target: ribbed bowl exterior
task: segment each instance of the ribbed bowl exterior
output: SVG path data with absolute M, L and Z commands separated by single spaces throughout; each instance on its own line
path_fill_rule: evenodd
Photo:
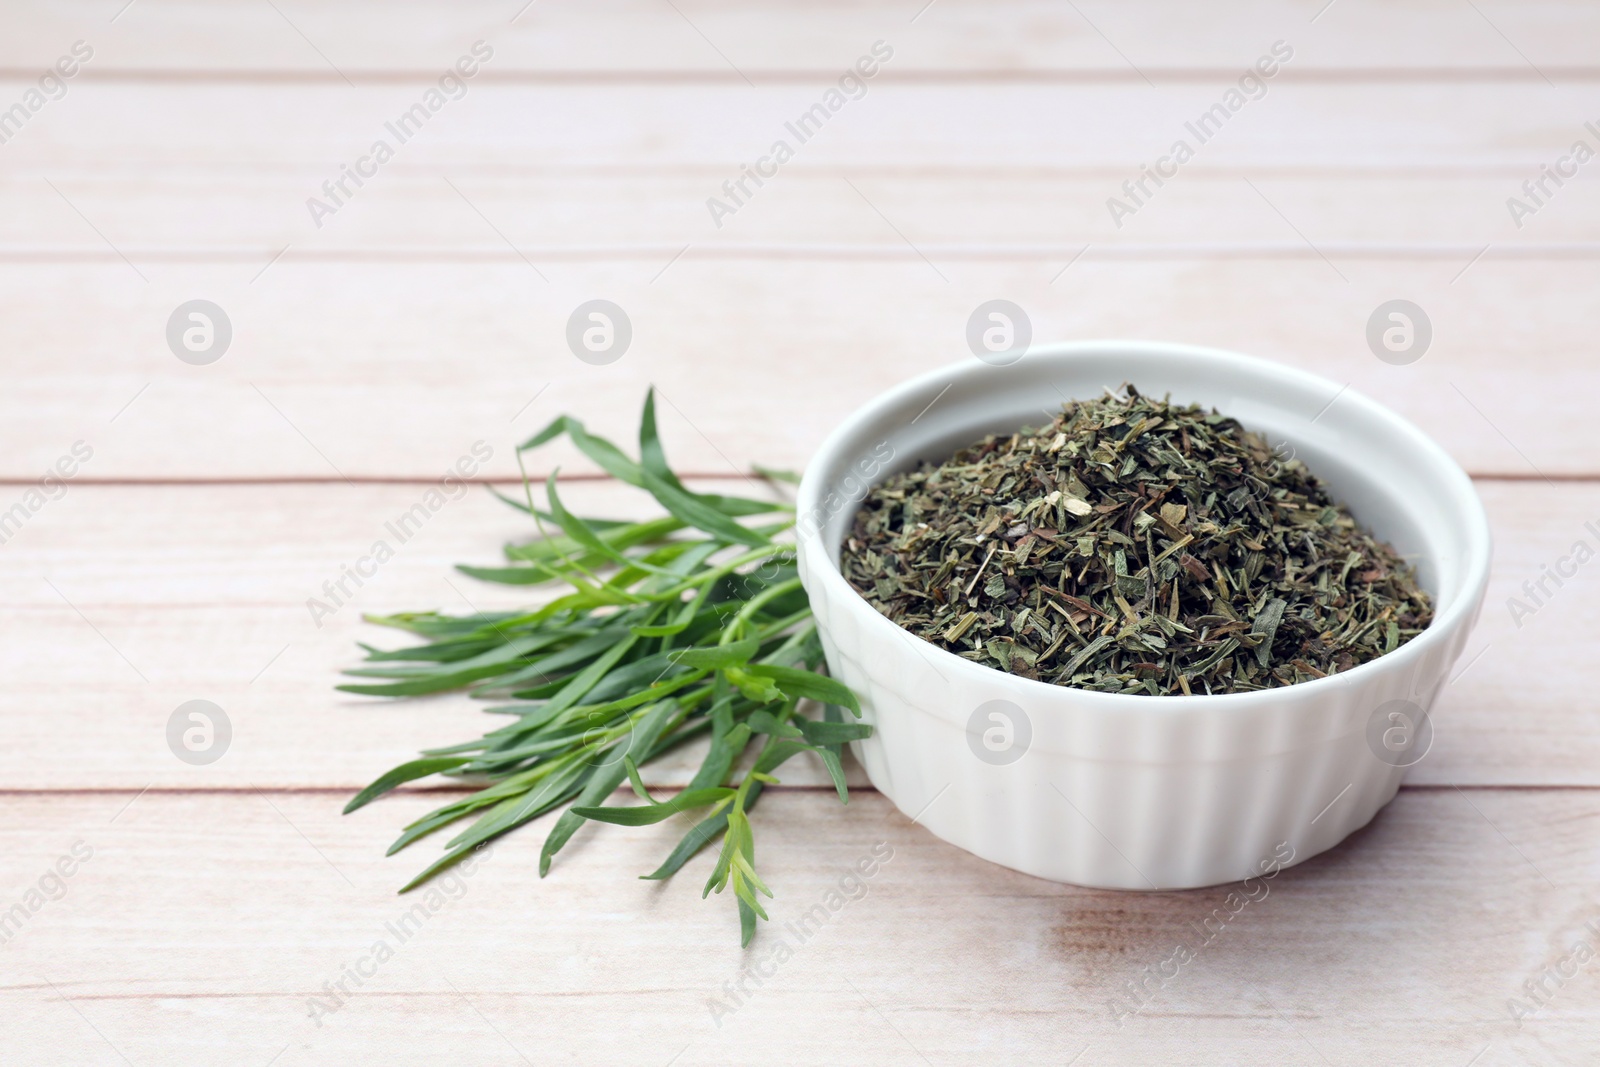
M 859 500 L 864 486 L 838 487 L 836 455 L 820 457 L 836 477 L 801 487 L 800 508 L 826 520 L 800 524 L 800 575 L 809 593 L 831 673 L 858 693 L 875 734 L 852 748 L 876 788 L 932 833 L 987 860 L 1044 878 L 1103 888 L 1176 890 L 1234 881 L 1325 852 L 1365 824 L 1397 793 L 1405 768 L 1377 755 L 1371 740 L 1373 716 L 1390 701 L 1409 701 L 1428 710 L 1461 654 L 1482 604 L 1488 561 L 1487 525 L 1475 496 L 1454 515 L 1413 515 L 1420 525 L 1460 520 L 1466 529 L 1429 565 L 1437 583 L 1451 584 L 1448 606 L 1424 634 L 1397 651 L 1339 676 L 1260 692 L 1213 696 L 1128 696 L 1096 693 L 1024 679 L 963 659 L 917 639 L 879 614 L 841 578 L 834 560 L 847 522 L 829 496 Z M 981 758 L 974 744 L 975 710 L 997 699 L 1019 708 L 1030 735 L 1015 761 L 999 764 Z M 851 456 L 878 432 L 871 426 L 829 440 Z M 1082 346 L 1066 346 L 1054 358 L 1067 358 Z
M 830 671 L 860 695 L 873 737 L 852 747 L 875 787 L 932 833 L 985 859 L 1044 878 L 1103 888 L 1174 889 L 1218 884 L 1261 873 L 1260 863 L 1291 849 L 1295 862 L 1323 852 L 1366 824 L 1397 793 L 1405 768 L 1378 759 L 1368 747 L 1367 724 L 1373 709 L 1420 691 L 1433 695 L 1468 638 L 1466 628 L 1431 649 L 1405 674 L 1378 672 L 1309 693 L 1288 686 L 1249 707 L 1192 711 L 1159 707 L 1168 697 L 1128 697 L 1148 705 L 1142 714 L 1075 706 L 1075 689 L 1040 694 L 1039 685 L 979 666 L 994 677 L 974 679 L 930 659 L 936 650 L 911 636 L 862 625 L 861 611 L 877 614 L 859 598 L 853 604 L 826 585 L 812 600 Z M 1032 741 L 1017 762 L 994 766 L 975 757 L 968 743 L 968 711 L 995 699 L 1011 700 L 1029 716 Z

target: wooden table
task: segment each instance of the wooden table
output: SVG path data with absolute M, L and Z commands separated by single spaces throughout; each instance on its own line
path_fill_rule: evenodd
M 1599 1062 L 1600 750 L 1595 575 L 1585 566 L 1520 620 L 1507 606 L 1600 522 L 1595 345 L 1600 165 L 1570 159 L 1575 140 L 1600 149 L 1596 7 L 1573 0 L 1187 4 L 875 0 L 825 5 L 636 0 L 589 4 L 62 0 L 8 5 L 0 34 L 0 510 L 13 509 L 4 544 L 0 790 L 0 1061 L 9 1064 L 629 1063 L 1584 1064 Z M 537 825 L 508 838 L 401 940 L 391 930 L 415 900 L 393 895 L 424 857 L 383 858 L 392 833 L 440 797 L 420 788 L 342 818 L 349 793 L 419 748 L 472 737 L 482 721 L 463 696 L 384 705 L 332 691 L 358 640 L 383 640 L 358 613 L 518 602 L 450 571 L 528 533 L 515 514 L 477 490 L 446 504 L 328 619 L 306 607 L 479 440 L 493 452 L 477 479 L 514 480 L 513 445 L 562 410 L 627 436 L 648 382 L 659 386 L 668 448 L 682 470 L 733 478 L 756 462 L 797 468 L 843 413 L 914 372 L 964 358 L 967 316 L 997 296 L 1024 307 L 1037 340 L 1145 336 L 1233 348 L 1310 369 L 1388 403 L 1443 443 L 1475 478 L 1495 526 L 1495 573 L 1480 630 L 1436 712 L 1436 745 L 1371 828 L 1284 875 L 1135 1013 L 1114 1007 L 1221 903 L 1226 891 L 1106 893 L 1047 883 L 992 866 L 935 839 L 862 784 L 841 808 L 814 767 L 795 766 L 756 814 L 775 921 L 742 953 L 730 902 L 698 898 L 705 859 L 665 886 L 636 880 L 668 849 L 673 829 L 583 831 L 541 882 Z M 615 363 L 581 363 L 563 336 L 574 307 L 601 297 L 626 309 L 634 338 Z M 1383 363 L 1364 336 L 1374 308 L 1401 297 L 1425 309 L 1434 338 L 1420 361 Z M 857 898 L 780 961 L 777 929 L 816 903 L 880 842 L 893 851 Z M 204 766 L 175 759 L 166 730 L 176 707 L 213 700 L 232 723 L 226 755 Z M 181 362 L 167 342 L 168 317 L 195 298 L 224 309 L 233 338 L 215 363 Z M 1293 52 L 1224 121 L 1211 109 L 1280 40 Z M 1136 199 L 1123 189 L 1182 138 L 1195 153 Z M 569 493 L 592 510 L 639 506 L 614 484 L 579 480 Z M 732 203 L 724 190 L 782 139 L 795 151 Z M 891 54 L 828 110 L 828 90 L 880 41 Z M 81 441 L 66 487 L 39 479 Z M 571 453 L 550 453 L 537 470 L 591 471 Z M 1524 193 L 1546 164 L 1574 175 Z M 1210 112 L 1216 127 L 1201 145 L 1185 124 Z M 809 113 L 816 127 L 802 144 L 784 125 Z M 686 780 L 676 763 L 653 772 L 665 788 Z

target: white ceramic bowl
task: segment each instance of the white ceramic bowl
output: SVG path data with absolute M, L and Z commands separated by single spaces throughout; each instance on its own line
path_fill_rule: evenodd
M 1425 754 L 1431 728 L 1424 717 L 1462 650 L 1483 602 L 1490 559 L 1488 522 L 1470 480 L 1445 452 L 1412 425 L 1355 391 L 1294 369 L 1222 351 L 1161 343 L 1096 341 L 1033 349 L 1012 367 L 971 361 L 924 375 L 877 398 L 836 428 L 807 469 L 798 494 L 800 574 L 811 599 L 831 673 L 859 693 L 874 735 L 853 747 L 875 787 L 937 836 L 993 862 L 1049 879 L 1105 888 L 1174 889 L 1230 882 L 1319 854 L 1367 823 L 1396 793 L 1406 766 Z M 1126 380 L 1149 394 L 1215 408 L 1276 443 L 1284 442 L 1359 520 L 1413 561 L 1437 608 L 1433 624 L 1403 647 L 1340 675 L 1276 689 L 1239 694 L 1154 697 L 1098 693 L 1021 678 L 966 660 L 911 636 L 862 599 L 838 572 L 839 546 L 869 485 L 926 459 L 937 462 L 986 434 L 1044 423 L 1070 398 L 1092 398 Z

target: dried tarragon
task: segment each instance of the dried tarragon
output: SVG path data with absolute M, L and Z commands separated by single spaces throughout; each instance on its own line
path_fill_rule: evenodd
M 876 609 L 918 637 L 986 666 L 1049 682 L 1099 691 L 1155 695 L 1241 692 L 1286 685 L 1342 672 L 1393 650 L 1420 633 L 1432 618 L 1432 602 L 1405 561 L 1334 502 L 1302 463 L 1224 415 L 1145 396 L 1128 384 L 1099 399 L 1069 402 L 1048 426 L 988 437 L 939 464 L 892 476 L 865 497 L 842 553 L 845 576 Z

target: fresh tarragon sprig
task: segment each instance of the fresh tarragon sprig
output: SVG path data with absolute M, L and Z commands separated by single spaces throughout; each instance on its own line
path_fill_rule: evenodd
M 367 665 L 345 672 L 386 682 L 340 685 L 347 692 L 400 698 L 467 687 L 477 697 L 512 701 L 485 709 L 511 720 L 476 740 L 428 751 L 380 776 L 346 805 L 348 814 L 404 783 L 441 773 L 476 789 L 408 825 L 388 854 L 472 815 L 473 822 L 446 843 L 446 851 L 400 891 L 407 892 L 469 855 L 473 849 L 565 804 L 540 852 L 540 876 L 585 820 L 640 827 L 693 811 L 702 815 L 649 879 L 667 879 L 706 845 L 720 838 L 721 850 L 702 896 L 731 887 L 739 906 L 742 944 L 748 944 L 764 911 L 757 894 L 773 895 L 757 874 L 750 813 L 778 766 L 802 751 L 820 756 L 843 803 L 849 800 L 839 755 L 844 743 L 870 736 L 871 726 L 845 721 L 841 707 L 860 717 L 859 703 L 847 686 L 818 672 L 824 658 L 797 569 L 793 542 L 779 539 L 795 524 L 792 506 L 690 491 L 668 467 L 657 432 L 652 391 L 644 400 L 637 461 L 569 416 L 559 418 L 518 448 L 518 457 L 563 435 L 611 476 L 650 493 L 667 515 L 641 522 L 579 518 L 564 507 L 553 472 L 545 484 L 546 508 L 537 507 L 525 476 L 523 502 L 500 497 L 531 516 L 540 531 L 535 540 L 506 547 L 507 567 L 457 567 L 479 580 L 514 585 L 566 584 L 571 590 L 530 611 L 449 616 L 431 612 L 366 617 L 368 621 L 421 635 L 427 643 L 386 651 L 364 645 Z M 655 799 L 639 777 L 638 766 L 705 735 L 710 739 L 703 762 L 688 785 L 667 800 Z M 626 777 L 641 805 L 605 805 Z M 820 720 L 798 713 L 802 698 L 824 706 Z

